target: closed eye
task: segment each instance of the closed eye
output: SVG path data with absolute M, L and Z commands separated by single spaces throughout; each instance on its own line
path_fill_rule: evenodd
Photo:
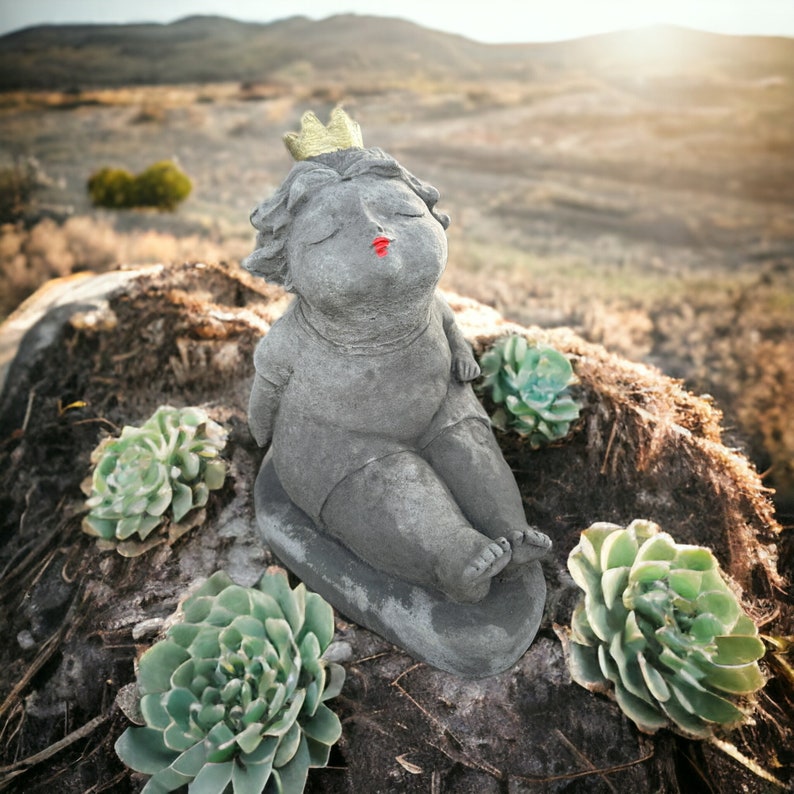
M 426 209 L 421 200 L 417 199 L 416 201 L 408 200 L 400 200 L 394 203 L 392 211 L 396 217 L 419 218 L 424 217 Z
M 309 240 L 308 243 L 310 245 L 316 245 L 334 237 L 338 232 L 340 228 L 336 228 L 321 236 L 317 239 Z

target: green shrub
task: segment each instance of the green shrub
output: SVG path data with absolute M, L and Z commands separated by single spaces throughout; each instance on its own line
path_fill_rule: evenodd
M 572 398 L 568 387 L 576 382 L 570 362 L 563 354 L 551 347 L 530 346 L 523 336 L 513 335 L 499 340 L 482 357 L 480 362 L 483 376 L 482 388 L 497 406 L 491 421 L 500 430 L 512 430 L 526 438 L 533 449 L 565 438 L 570 431 L 573 422 L 579 417 L 581 405 Z
M 147 794 L 172 791 L 187 784 L 193 794 L 259 794 L 265 790 L 285 794 L 302 794 L 310 767 L 326 766 L 332 746 L 341 736 L 340 720 L 324 703 L 340 692 L 345 676 L 343 667 L 320 658 L 334 636 L 333 609 L 318 595 L 308 592 L 302 584 L 292 591 L 284 573 L 265 574 L 256 587 L 239 587 L 224 572 L 217 572 L 182 607 L 183 620 L 171 626 L 165 639 L 146 651 L 139 660 L 137 681 L 144 727 L 129 727 L 116 743 L 116 752 L 127 766 L 152 776 L 143 791 Z
M 174 163 L 167 161 L 161 161 L 150 166 L 135 178 L 135 198 L 138 206 L 149 206 L 167 210 L 172 210 L 189 195 L 192 189 L 192 184 L 189 178 Z
M 94 173 L 88 180 L 87 187 L 93 205 L 114 209 L 141 207 L 153 207 L 158 209 L 171 211 L 190 194 L 192 187 L 191 180 L 173 162 L 162 161 L 152 165 L 136 176 L 123 169 L 105 167 Z
M 96 206 L 117 209 L 129 208 L 135 205 L 135 177 L 128 171 L 124 169 L 105 167 L 94 173 L 88 180 L 87 187 L 92 203 Z
M 747 696 L 765 684 L 757 662 L 766 651 L 753 621 L 746 615 L 721 574 L 713 554 L 706 547 L 678 544 L 651 521 L 635 520 L 627 528 L 599 522 L 583 532 L 567 563 L 571 576 L 584 593 L 572 616 L 568 659 L 573 680 L 590 690 L 612 692 L 621 709 L 641 730 L 651 733 L 662 727 L 673 727 L 687 736 L 710 738 L 715 726 L 739 723 L 747 717 L 730 696 Z

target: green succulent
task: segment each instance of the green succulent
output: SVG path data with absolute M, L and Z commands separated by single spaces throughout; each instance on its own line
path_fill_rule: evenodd
M 674 727 L 686 735 L 704 738 L 711 736 L 716 726 L 738 723 L 747 717 L 730 696 L 746 696 L 762 687 L 765 682 L 757 662 L 765 653 L 754 622 L 746 615 L 722 575 L 713 554 L 705 547 L 678 544 L 651 521 L 637 520 L 625 528 L 606 523 L 596 523 L 584 532 L 567 560 L 572 577 L 585 593 L 572 614 L 568 661 L 574 681 L 594 691 L 613 691 L 618 704 L 642 731 L 653 732 L 662 727 Z
M 572 398 L 569 388 L 576 380 L 570 362 L 562 353 L 548 346 L 530 346 L 524 336 L 512 335 L 497 341 L 491 349 L 484 354 L 480 362 L 484 379 L 481 388 L 487 392 L 497 407 L 491 422 L 502 431 L 510 429 L 527 438 L 531 448 L 538 448 L 546 444 L 563 439 L 569 434 L 572 423 L 578 419 L 582 405 Z
M 89 512 L 83 521 L 83 530 L 100 538 L 124 540 L 137 534 L 142 541 L 165 519 L 166 510 L 170 507 L 173 520 L 179 523 L 193 508 L 206 505 L 210 491 L 221 487 L 225 477 L 225 464 L 218 456 L 226 442 L 226 431 L 198 408 L 177 408 L 162 406 L 140 427 L 125 426 L 120 436 L 103 440 L 92 453 L 91 460 L 95 467 L 92 476 L 90 494 L 86 502 Z
M 303 584 L 292 590 L 284 573 L 266 573 L 255 588 L 238 587 L 224 572 L 215 573 L 183 606 L 183 620 L 171 626 L 165 638 L 144 653 L 139 660 L 137 679 L 144 727 L 129 727 L 114 746 L 124 764 L 151 777 L 142 791 L 148 794 L 171 791 L 188 784 L 190 794 L 259 794 L 266 789 L 283 794 L 301 794 L 310 768 L 327 765 L 331 747 L 341 736 L 340 720 L 324 703 L 339 694 L 345 675 L 343 667 L 320 659 L 335 633 L 331 606 L 318 595 L 308 592 Z

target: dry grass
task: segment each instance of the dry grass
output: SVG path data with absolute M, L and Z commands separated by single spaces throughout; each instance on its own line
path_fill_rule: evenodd
M 100 272 L 124 265 L 155 263 L 163 263 L 239 261 L 248 251 L 250 244 L 246 241 L 227 241 L 224 246 L 198 235 L 178 237 L 170 233 L 149 229 L 142 229 L 126 232 L 117 231 L 109 219 L 84 216 L 74 216 L 61 225 L 51 219 L 42 219 L 30 229 L 10 224 L 0 227 L 0 317 L 7 315 L 23 300 L 48 279 L 86 270 Z

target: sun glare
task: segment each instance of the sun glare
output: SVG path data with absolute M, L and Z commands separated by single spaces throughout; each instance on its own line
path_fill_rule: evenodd
M 789 36 L 794 20 L 794 5 L 784 0 L 700 0 L 696 3 L 686 0 L 559 0 L 552 4 L 535 0 L 494 0 L 486 24 L 482 17 L 482 6 L 474 4 L 456 9 L 455 19 L 436 17 L 431 26 L 441 29 L 467 29 L 467 35 L 480 40 L 520 42 L 567 39 L 613 31 L 662 25 L 670 25 L 735 34 L 764 32 L 764 18 L 767 31 Z M 429 9 L 421 10 L 418 3 L 408 2 L 399 14 L 420 20 L 428 18 Z M 780 31 L 769 31 L 770 20 L 779 21 Z

